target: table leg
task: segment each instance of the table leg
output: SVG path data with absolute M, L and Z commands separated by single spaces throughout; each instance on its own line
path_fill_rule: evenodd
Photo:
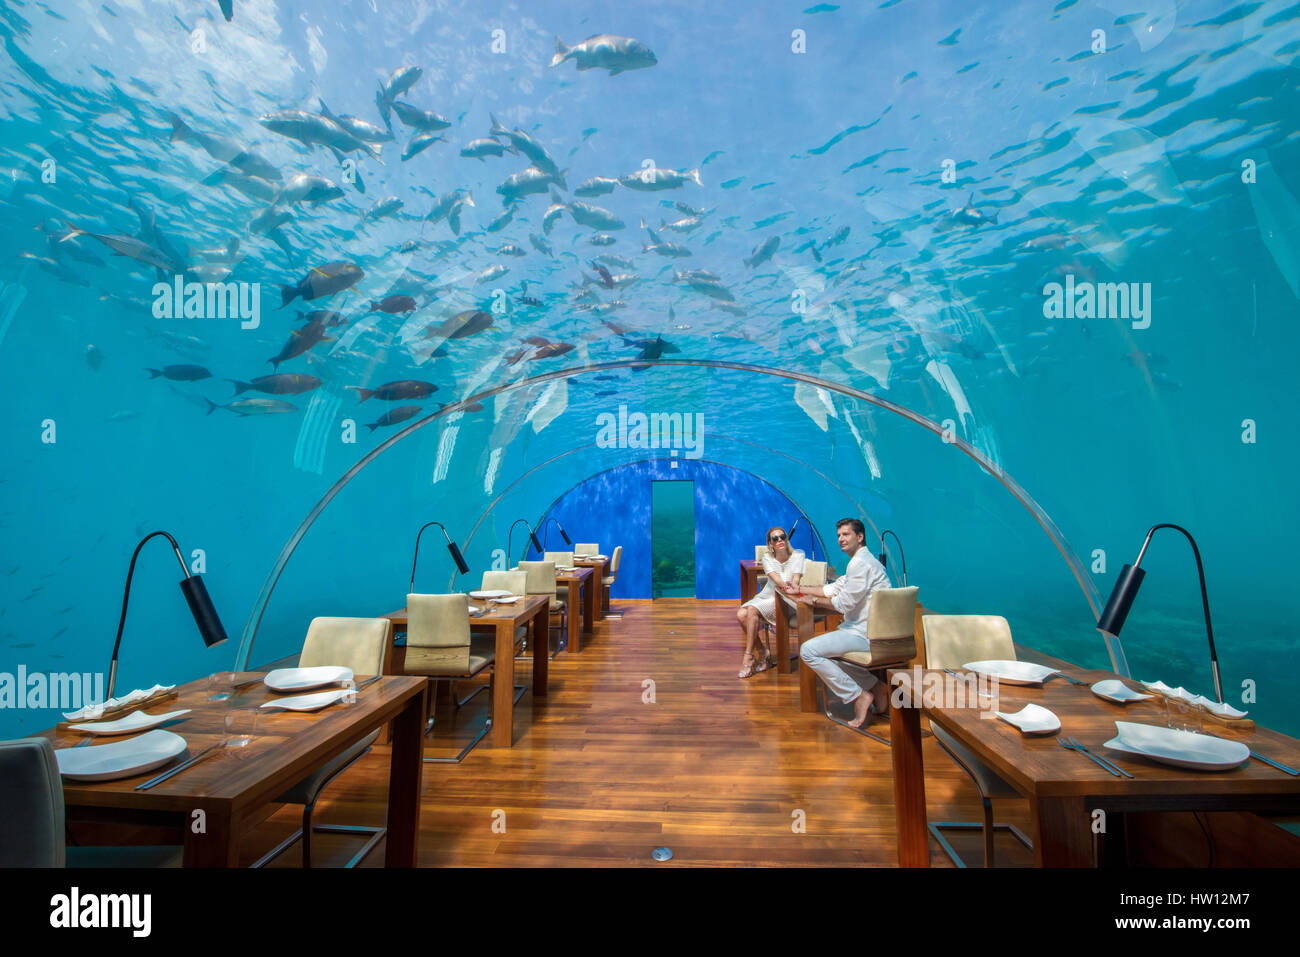
M 592 581 L 597 588 L 603 587 L 603 581 L 606 565 L 605 561 L 593 566 L 593 574 Z M 595 602 L 593 606 L 592 616 L 594 621 L 604 621 L 604 617 L 603 602 Z
M 743 562 L 740 566 L 740 601 L 742 605 L 752 597 L 747 594 L 748 590 L 748 577 L 747 570 Z
M 514 619 L 507 619 L 496 624 L 494 673 L 493 678 L 493 711 L 492 746 L 500 748 L 512 747 L 513 727 L 514 636 Z M 545 660 L 549 654 L 549 640 L 544 636 L 541 643 L 532 645 L 534 662 Z
M 1095 863 L 1091 817 L 1087 798 L 1082 796 L 1031 798 L 1030 805 L 1034 820 L 1034 845 L 1035 865 L 1039 867 L 1094 867 Z
M 598 576 L 594 573 L 587 581 L 584 592 L 583 607 L 583 634 L 594 634 L 594 624 L 598 610 L 603 609 L 603 604 L 597 596 L 603 589 L 603 576 Z
M 890 708 L 891 748 L 894 782 L 898 860 L 900 867 L 929 867 L 929 853 L 920 722 L 920 710 L 914 701 L 907 706 Z
M 549 646 L 549 619 L 550 612 L 549 601 L 538 609 L 529 625 L 531 629 L 530 642 L 534 650 L 533 661 L 533 698 L 546 697 L 548 686 L 549 655 L 545 653 Z M 543 654 L 537 654 L 537 649 L 543 649 Z
M 566 613 L 568 633 L 567 642 L 568 649 L 574 653 L 581 652 L 581 629 L 580 595 L 581 583 L 579 579 L 567 582 L 567 596 Z
M 227 806 L 203 806 L 204 828 L 202 833 L 194 833 L 194 827 L 191 820 L 187 819 L 184 824 L 183 867 L 189 868 L 234 868 L 239 866 L 239 819 Z
M 423 741 L 427 688 L 427 683 L 419 694 L 409 698 L 405 706 L 392 722 L 392 737 L 385 859 L 385 867 L 416 867 L 423 747 Z
M 785 612 L 786 611 L 782 598 L 774 596 L 775 604 L 774 644 L 777 661 L 777 669 L 779 674 L 790 674 L 789 627 Z
M 800 710 L 804 712 L 815 713 L 817 709 L 817 675 L 800 658 L 799 667 L 800 693 Z M 814 626 L 814 610 L 809 606 L 800 602 L 797 607 L 797 633 L 800 645 L 807 638 L 811 638 Z

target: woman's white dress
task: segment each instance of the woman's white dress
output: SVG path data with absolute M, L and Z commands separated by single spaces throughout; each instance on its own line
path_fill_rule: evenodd
M 780 563 L 769 554 L 764 556 L 762 560 L 763 571 L 768 577 L 768 581 L 764 588 L 753 598 L 741 607 L 755 607 L 770 626 L 775 626 L 775 608 L 777 599 L 771 577 L 774 573 L 779 574 L 784 582 L 789 583 L 793 575 L 802 574 L 805 558 L 804 553 L 800 550 L 794 550 L 784 563 Z

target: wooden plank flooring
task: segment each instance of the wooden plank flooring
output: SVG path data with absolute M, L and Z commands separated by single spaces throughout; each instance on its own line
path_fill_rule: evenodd
M 889 748 L 798 708 L 798 676 L 767 672 L 746 680 L 737 679 L 741 647 L 734 603 L 662 598 L 653 602 L 617 602 L 626 617 L 605 619 L 577 656 L 564 651 L 550 663 L 550 693 L 536 702 L 529 691 L 516 706 L 514 748 L 497 750 L 479 746 L 461 764 L 425 764 L 419 851 L 420 866 L 893 866 L 896 862 Z M 389 749 L 379 746 L 331 784 L 316 810 L 319 823 L 383 824 Z M 924 750 L 930 819 L 979 821 L 977 794 L 966 776 L 927 738 Z M 485 720 L 488 701 L 485 693 L 456 713 L 443 690 L 427 755 L 452 756 Z M 245 840 L 240 857 L 247 865 L 298 826 L 302 809 L 289 806 L 277 812 Z M 355 838 L 317 834 L 312 853 L 317 866 L 339 866 L 359 844 Z M 995 818 L 1029 829 L 1027 803 L 995 801 Z M 1017 843 L 999 835 L 999 864 L 1026 865 L 1030 859 Z M 982 863 L 978 831 L 951 841 L 973 867 Z M 675 855 L 668 865 L 652 861 L 651 852 L 663 845 Z M 300 866 L 300 853 L 291 848 L 275 866 Z M 952 866 L 932 840 L 932 866 Z M 362 866 L 382 865 L 382 843 Z M 888 735 L 888 722 L 877 718 L 874 728 Z M 653 682 L 653 703 L 646 702 L 646 681 Z

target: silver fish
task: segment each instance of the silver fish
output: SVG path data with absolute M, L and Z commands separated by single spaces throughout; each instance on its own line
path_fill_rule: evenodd
M 445 138 L 429 131 L 425 131 L 414 135 L 408 143 L 401 156 L 401 161 L 405 162 L 435 143 L 445 141 Z
M 507 138 L 513 147 L 531 161 L 531 165 L 545 173 L 556 175 L 560 173 L 558 165 L 543 146 L 526 133 L 519 129 L 509 130 L 502 126 L 494 115 L 490 114 L 491 123 L 490 136 Z
M 747 267 L 754 268 L 771 259 L 778 249 L 780 244 L 779 237 L 772 236 L 766 240 L 754 249 L 752 256 L 743 260 Z
M 594 35 L 571 47 L 556 36 L 556 52 L 550 63 L 551 68 L 570 60 L 575 62 L 579 71 L 594 69 L 607 69 L 612 77 L 626 71 L 651 67 L 658 63 L 653 52 L 641 42 L 631 38 L 606 34 Z
M 504 204 L 509 204 L 517 201 L 524 196 L 539 193 L 545 193 L 551 184 L 557 184 L 565 189 L 564 170 L 554 174 L 545 172 L 534 167 L 530 167 L 512 175 L 495 190 L 502 195 Z
M 224 405 L 220 405 L 207 399 L 208 415 L 219 408 L 234 412 L 241 416 L 297 412 L 297 407 L 287 401 L 263 398 L 248 398 L 238 400 Z
M 191 128 L 177 114 L 168 114 L 173 127 L 169 142 L 191 142 L 199 146 L 214 159 L 232 166 L 245 174 L 274 182 L 281 180 L 280 171 L 268 161 L 231 138 L 215 134 L 202 133 Z
M 296 139 L 309 146 L 322 146 L 344 153 L 363 151 L 378 160 L 380 154 L 374 146 L 356 137 L 337 123 L 325 116 L 297 110 L 283 110 L 265 114 L 259 118 L 259 123 L 271 131 L 290 138 Z
M 576 222 L 586 227 L 602 231 L 616 230 L 626 227 L 624 222 L 607 209 L 580 201 L 576 200 L 568 204 L 569 211 Z
M 619 179 L 595 176 L 586 180 L 574 190 L 574 196 L 587 197 L 601 195 L 613 191 L 619 183 Z
M 299 173 L 292 177 L 282 189 L 275 203 L 291 202 L 289 203 L 309 202 L 315 205 L 345 196 L 344 192 L 331 181 L 323 177 L 303 173 Z
M 393 102 L 391 105 L 401 122 L 410 127 L 428 132 L 433 132 L 449 128 L 451 124 L 449 120 L 433 112 L 422 110 L 402 102 Z
M 460 151 L 460 156 L 468 158 L 477 158 L 483 161 L 486 156 L 503 156 L 506 148 L 494 138 L 479 138 L 471 141 L 465 148 Z
M 703 186 L 698 168 L 683 172 L 677 170 L 662 168 L 647 168 L 619 177 L 619 183 L 627 188 L 639 191 L 658 191 L 679 188 L 688 181 Z

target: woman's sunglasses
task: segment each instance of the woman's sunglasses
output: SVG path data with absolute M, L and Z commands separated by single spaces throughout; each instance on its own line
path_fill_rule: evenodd
M 769 543 L 772 544 L 786 540 L 786 536 L 782 535 L 777 535 L 769 538 Z

